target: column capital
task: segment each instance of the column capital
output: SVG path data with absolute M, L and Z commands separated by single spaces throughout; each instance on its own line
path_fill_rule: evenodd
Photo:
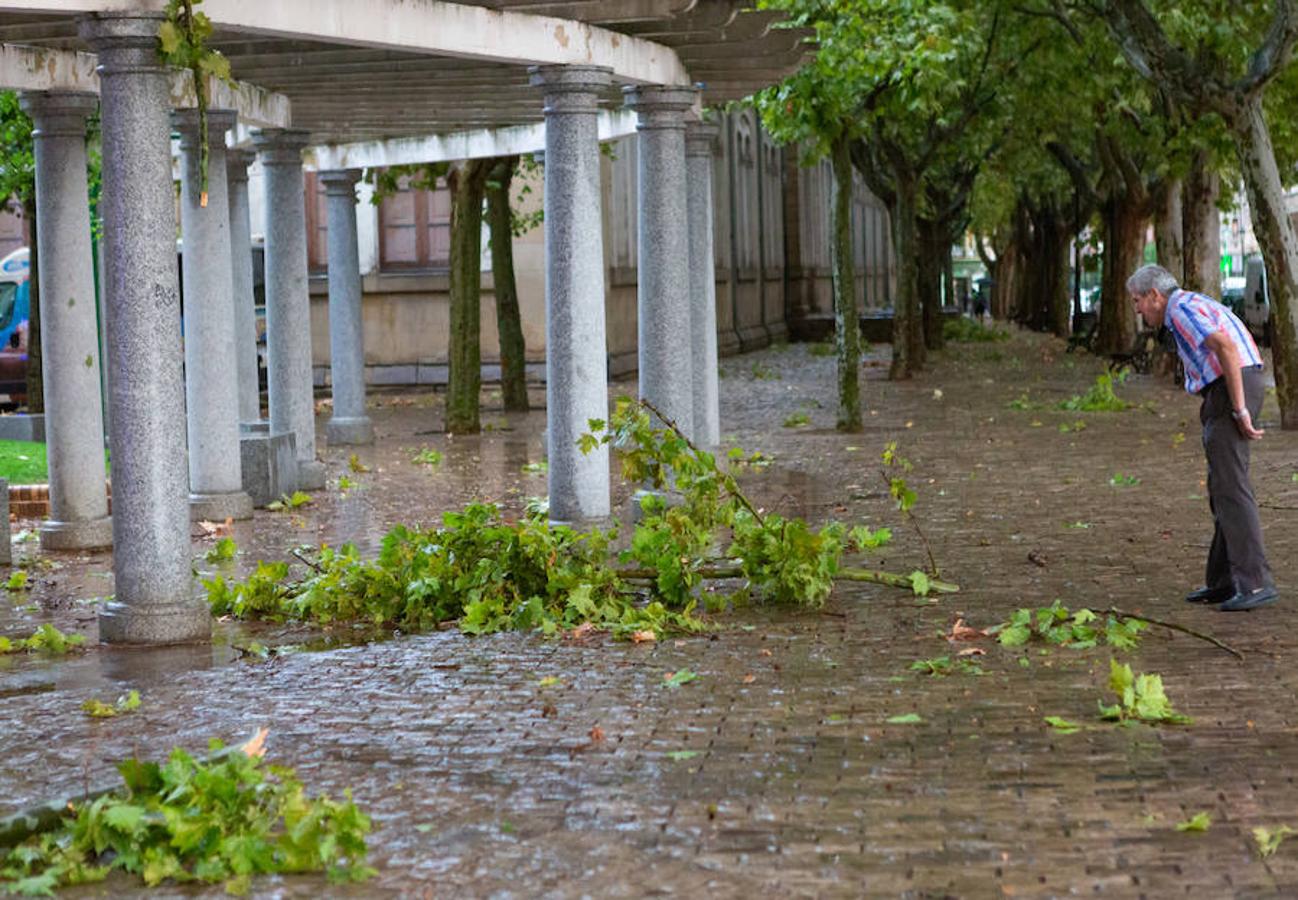
M 545 65 L 529 67 L 530 85 L 542 88 L 545 104 L 544 111 L 546 115 L 582 113 L 594 114 L 597 110 L 599 94 L 608 89 L 612 81 L 612 68 L 599 66 L 565 65 Z
M 686 157 L 703 157 L 712 158 L 714 149 L 714 141 L 720 130 L 718 125 L 708 121 L 688 120 L 686 124 Z
M 192 149 L 197 147 L 200 141 L 200 120 L 197 108 L 174 109 L 171 114 L 171 125 L 180 135 L 180 142 L 182 149 Z M 221 150 L 226 148 L 225 133 L 234 127 L 237 121 L 237 111 L 226 109 L 209 109 L 207 113 L 208 127 L 208 143 L 210 148 Z
M 99 58 L 98 72 L 101 76 L 133 72 L 163 74 L 169 71 L 160 57 L 158 33 L 166 15 L 160 11 L 131 10 L 93 13 L 77 19 L 79 36 Z
M 44 137 L 84 137 L 86 132 L 86 118 L 98 109 L 98 95 L 93 93 L 65 91 L 24 91 L 19 94 L 20 107 L 33 119 L 33 137 L 38 139 Z
M 289 128 L 255 129 L 251 136 L 263 163 L 267 165 L 285 164 L 300 165 L 302 151 L 310 142 L 310 132 L 305 129 Z
M 243 148 L 230 148 L 226 150 L 227 182 L 232 184 L 238 182 L 246 183 L 248 179 L 248 168 L 257 156 L 255 151 Z
M 337 170 L 322 170 L 317 173 L 318 180 L 324 185 L 328 196 L 350 196 L 355 202 L 355 187 L 361 178 L 363 173 L 361 169 L 341 169 Z
M 638 114 L 637 130 L 662 129 L 684 130 L 685 125 L 685 115 L 692 108 L 700 92 L 696 87 L 676 87 L 649 85 L 628 85 L 623 88 L 625 106 Z

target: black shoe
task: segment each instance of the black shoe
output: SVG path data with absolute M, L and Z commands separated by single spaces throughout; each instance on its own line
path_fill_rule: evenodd
M 1190 592 L 1185 598 L 1185 602 L 1211 604 L 1220 603 L 1229 599 L 1235 594 L 1234 589 L 1228 586 L 1220 588 L 1202 587 Z
M 1222 611 L 1244 611 L 1264 606 L 1274 602 L 1278 599 L 1278 592 L 1274 586 L 1261 588 L 1248 592 L 1241 592 L 1237 593 L 1218 608 Z

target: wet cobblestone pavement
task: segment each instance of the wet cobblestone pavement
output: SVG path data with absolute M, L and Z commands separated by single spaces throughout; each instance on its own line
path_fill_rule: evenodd
M 723 432 L 776 461 L 743 479 L 755 498 L 785 514 L 892 526 L 896 539 L 871 565 L 906 572 L 923 565 L 924 548 L 892 511 L 877 456 L 890 439 L 915 463 L 916 512 L 946 577 L 964 590 L 932 601 L 873 585 L 840 586 L 823 612 L 755 609 L 722 615 L 711 635 L 644 645 L 510 635 L 471 639 L 451 631 L 246 659 L 232 646 L 254 640 L 312 646 L 313 632 L 249 632 L 221 624 L 212 647 L 127 650 L 98 647 L 64 660 L 0 657 L 0 815 L 104 780 L 124 755 L 162 756 L 175 744 L 201 750 L 211 736 L 234 741 L 267 724 L 271 760 L 295 767 L 310 790 L 351 791 L 373 818 L 371 883 L 339 889 L 313 877 L 256 881 L 255 896 L 718 896 L 1298 896 L 1298 838 L 1264 861 L 1254 851 L 1252 827 L 1298 826 L 1295 636 L 1298 437 L 1280 432 L 1272 398 L 1263 417 L 1269 435 L 1254 450 L 1254 480 L 1282 602 L 1267 610 L 1231 616 L 1180 601 L 1200 580 L 1210 532 L 1195 401 L 1162 378 L 1132 376 L 1118 393 L 1146 406 L 1123 413 L 1063 413 L 1054 404 L 1089 387 L 1101 365 L 1040 336 L 1017 335 L 1007 344 L 954 345 L 911 383 L 886 383 L 886 351 L 866 362 L 864 434 L 833 432 L 833 362 L 795 345 L 722 361 Z M 351 473 L 346 452 L 326 450 L 331 485 L 307 508 L 236 525 L 237 573 L 302 543 L 354 541 L 369 553 L 392 523 L 423 521 L 476 496 L 519 508 L 545 481 L 521 470 L 543 456 L 543 414 L 485 416 L 492 430 L 473 440 L 443 435 L 439 395 L 377 395 L 378 447 L 358 454 L 371 473 Z M 1110 650 L 1003 648 L 990 639 L 955 645 L 944 639 L 958 617 L 981 629 L 1057 598 L 1070 608 L 1119 606 L 1209 632 L 1243 652 L 1243 663 L 1200 640 L 1152 629 L 1137 651 L 1118 655 L 1139 671 L 1158 672 L 1190 727 L 1113 727 L 1096 721 L 1096 700 L 1105 696 Z M 50 556 L 55 569 L 33 564 L 34 591 L 0 599 L 0 633 L 20 637 L 44 620 L 94 636 L 94 597 L 112 593 L 109 557 Z M 931 677 L 909 671 L 914 660 L 954 654 L 966 646 L 982 647 L 981 674 Z M 144 701 L 138 713 L 100 722 L 78 711 L 85 698 L 109 699 L 135 687 Z M 68 896 L 128 896 L 146 892 L 118 879 Z M 1174 825 L 1204 810 L 1213 818 L 1207 834 L 1178 833 Z M 162 887 L 149 896 L 221 896 L 220 888 Z M 700 677 L 678 688 L 663 687 L 663 675 L 687 667 Z M 1045 727 L 1047 714 L 1088 725 L 1073 735 Z M 445 454 L 436 468 L 409 462 L 425 446 Z M 207 572 L 210 540 L 195 538 L 195 566 Z M 780 427 L 798 411 L 811 419 L 805 428 Z M 887 723 L 913 712 L 920 724 Z M 357 482 L 343 495 L 339 475 Z

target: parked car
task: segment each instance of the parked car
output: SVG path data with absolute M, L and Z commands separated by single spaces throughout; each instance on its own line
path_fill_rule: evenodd
M 19 248 L 0 261 L 0 406 L 14 407 L 26 402 L 27 337 L 30 304 L 28 278 L 30 265 L 28 248 Z
M 1270 316 L 1269 293 L 1264 262 L 1260 256 L 1251 256 L 1245 260 L 1245 283 L 1241 317 L 1255 338 L 1262 343 L 1270 344 Z

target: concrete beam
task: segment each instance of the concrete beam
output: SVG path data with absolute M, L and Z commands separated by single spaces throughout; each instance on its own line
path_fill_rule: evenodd
M 592 65 L 612 68 L 614 81 L 668 85 L 690 85 L 689 74 L 673 50 L 655 43 L 574 20 L 511 12 L 440 0 L 205 0 L 203 10 L 218 29 L 289 38 L 527 65 Z M 131 9 L 164 9 L 166 0 L 0 0 L 0 12 L 17 11 L 72 14 Z
M 532 125 L 477 130 L 413 138 L 403 138 L 342 144 L 328 144 L 312 147 L 305 153 L 304 162 L 307 168 L 322 170 L 379 167 L 477 158 L 526 153 L 545 149 L 545 126 L 543 122 Z M 600 111 L 597 118 L 598 136 L 600 141 L 612 140 L 636 133 L 636 115 L 628 110 Z
M 5 44 L 0 44 L 0 89 L 39 91 L 61 90 L 99 93 L 99 78 L 96 72 L 98 61 L 94 54 Z M 258 127 L 288 127 L 291 117 L 290 102 L 286 96 L 241 82 L 230 85 L 209 77 L 208 88 L 211 108 L 235 109 L 243 122 Z M 194 85 L 191 73 L 173 69 L 170 84 L 171 103 L 174 108 L 188 108 L 196 105 Z

